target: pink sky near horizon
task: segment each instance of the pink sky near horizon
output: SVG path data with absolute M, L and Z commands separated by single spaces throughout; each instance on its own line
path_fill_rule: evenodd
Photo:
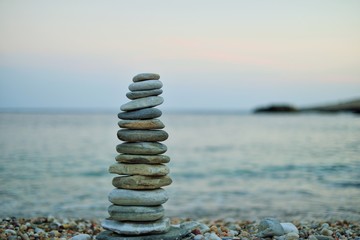
M 120 91 L 124 96 L 134 74 L 141 72 L 151 71 L 160 73 L 168 94 L 167 108 L 191 108 L 222 109 L 249 108 L 262 103 L 287 101 L 297 104 L 305 104 L 350 98 L 360 96 L 360 13 L 360 1 L 307 1 L 303 2 L 271 1 L 267 2 L 257 1 L 176 1 L 171 4 L 165 1 L 106 1 L 102 2 L 92 1 L 53 2 L 36 0 L 31 2 L 15 0 L 0 2 L 0 92 L 0 107 L 115 107 L 119 102 L 114 102 Z M 185 100 L 177 93 L 179 88 L 187 92 Z M 83 83 L 90 83 L 83 89 Z

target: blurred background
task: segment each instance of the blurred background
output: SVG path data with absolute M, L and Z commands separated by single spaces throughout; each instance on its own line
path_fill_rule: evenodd
M 303 114 L 253 115 L 251 111 L 258 106 L 274 103 L 289 103 L 301 107 L 332 103 L 360 98 L 360 3 L 356 1 L 211 1 L 36 1 L 2 0 L 0 7 L 0 217 L 49 215 L 103 218 L 107 216 L 107 193 L 112 190 L 111 182 L 112 176 L 106 171 L 116 155 L 115 146 L 121 142 L 116 137 L 119 106 L 129 101 L 125 95 L 133 76 L 142 72 L 156 72 L 162 76 L 165 103 L 159 107 L 163 112 L 162 120 L 170 137 L 165 143 L 169 149 L 171 176 L 174 182 L 167 189 L 171 197 L 165 206 L 168 216 L 199 217 L 231 217 L 243 219 L 255 219 L 266 216 L 275 216 L 283 218 L 339 218 L 360 219 L 360 122 L 356 114 Z

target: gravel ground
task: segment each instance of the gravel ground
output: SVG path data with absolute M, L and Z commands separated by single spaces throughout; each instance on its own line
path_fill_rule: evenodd
M 95 239 L 96 235 L 104 230 L 100 225 L 100 220 L 71 219 L 50 217 L 22 218 L 9 217 L 0 220 L 0 240 L 7 239 L 11 240 L 20 239 L 26 240 L 31 239 L 71 239 L 76 240 Z M 298 222 L 300 221 L 291 222 L 298 228 L 298 233 L 289 233 L 282 236 L 273 236 L 264 239 L 288 240 L 307 239 L 314 240 L 351 239 L 360 240 L 360 222 L 338 221 L 319 221 Z M 205 240 L 234 239 L 249 240 L 254 239 L 259 240 L 263 238 L 257 237 L 259 222 L 253 221 L 239 221 L 232 219 L 223 219 L 217 220 L 203 219 L 199 219 L 195 221 L 202 223 L 200 227 L 193 230 L 185 239 Z M 186 221 L 190 221 L 195 219 L 184 219 L 172 218 L 172 224 L 179 224 Z

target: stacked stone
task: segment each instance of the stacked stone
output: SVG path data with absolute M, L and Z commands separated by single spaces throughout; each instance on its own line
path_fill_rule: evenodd
M 131 101 L 121 106 L 122 111 L 117 115 L 121 119 L 118 124 L 121 129 L 117 133 L 118 138 L 124 142 L 118 145 L 116 149 L 119 154 L 116 158 L 117 163 L 110 166 L 109 173 L 121 175 L 113 178 L 112 184 L 116 188 L 109 193 L 109 200 L 112 204 L 108 209 L 110 217 L 101 223 L 104 228 L 121 235 L 132 235 L 155 234 L 165 233 L 169 231 L 170 227 L 170 220 L 164 217 L 164 209 L 162 204 L 169 200 L 166 192 L 162 187 L 170 185 L 172 181 L 168 174 L 170 169 L 164 164 L 169 162 L 170 158 L 164 154 L 167 150 L 166 145 L 160 143 L 168 138 L 168 134 L 163 130 L 164 124 L 157 118 L 161 116 L 162 112 L 155 107 L 163 103 L 163 98 L 159 96 L 162 92 L 162 83 L 158 74 L 150 73 L 137 74 L 133 79 L 133 83 L 129 85 L 129 91 L 126 95 Z

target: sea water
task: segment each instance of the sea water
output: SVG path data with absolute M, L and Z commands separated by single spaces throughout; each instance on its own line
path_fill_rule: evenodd
M 165 205 L 166 215 L 171 217 L 216 218 L 257 219 L 268 216 L 277 217 L 281 219 L 336 218 L 360 220 L 360 119 L 354 115 L 266 115 L 209 113 L 205 114 L 187 113 L 173 113 L 165 111 L 161 118 L 170 137 L 164 142 L 168 148 L 166 154 L 172 158 L 169 164 L 173 184 L 165 187 L 171 197 Z M 23 113 L 0 113 L 0 217 L 13 216 L 20 217 L 43 216 L 51 215 L 69 217 L 106 218 L 108 205 L 107 195 L 113 189 L 111 182 L 114 175 L 108 173 L 108 167 L 115 162 L 115 146 L 122 142 L 115 137 L 118 130 L 116 113 Z

